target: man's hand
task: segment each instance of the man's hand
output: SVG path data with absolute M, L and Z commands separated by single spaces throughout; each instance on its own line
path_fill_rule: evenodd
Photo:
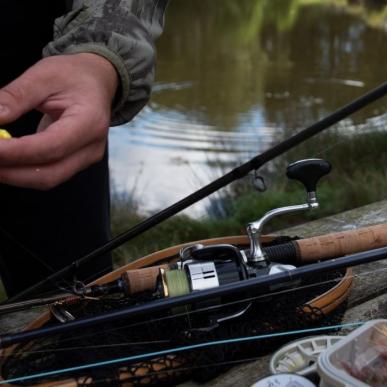
M 46 190 L 54 187 L 65 181 L 78 172 L 101 159 L 104 153 L 111 111 L 111 105 L 117 89 L 118 78 L 114 67 L 104 58 L 94 54 L 83 53 L 79 54 L 48 57 L 40 61 L 11 83 L 0 90 L 0 126 L 12 122 L 28 111 L 36 109 L 44 114 L 35 134 L 0 141 L 0 182 L 16 186 Z

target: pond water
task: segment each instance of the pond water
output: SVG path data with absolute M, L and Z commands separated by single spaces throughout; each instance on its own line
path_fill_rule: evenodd
M 157 77 L 151 102 L 131 123 L 110 130 L 110 167 L 114 190 L 134 195 L 141 209 L 151 212 L 166 207 L 213 180 L 229 169 L 229 165 L 238 161 L 243 162 L 288 135 L 307 126 L 384 81 L 386 77 L 387 33 L 383 28 L 370 26 L 363 14 L 352 12 L 350 8 L 327 5 L 328 1 L 282 0 L 173 0 L 168 8 L 164 33 L 157 43 L 158 53 Z M 355 115 L 343 125 L 350 130 L 381 128 L 386 120 L 387 102 L 383 99 Z M 204 213 L 206 204 L 204 200 L 188 210 L 188 214 L 196 216 Z M 311 149 L 311 156 L 317 155 L 320 149 Z M 321 142 L 321 149 L 329 145 Z

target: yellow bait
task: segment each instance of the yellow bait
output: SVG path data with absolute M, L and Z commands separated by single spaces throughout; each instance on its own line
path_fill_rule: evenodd
M 0 129 L 0 139 L 8 139 L 12 138 L 11 134 L 6 130 L 4 129 Z

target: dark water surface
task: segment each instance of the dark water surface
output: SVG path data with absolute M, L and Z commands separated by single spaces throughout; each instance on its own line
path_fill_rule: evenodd
M 382 82 L 386 79 L 387 32 L 381 28 L 367 26 L 366 18 L 351 12 L 346 8 L 327 5 L 327 1 L 274 0 L 173 0 L 168 8 L 165 31 L 158 43 L 158 72 L 152 100 L 146 109 L 130 124 L 112 129 L 110 135 L 111 173 L 116 190 L 134 194 L 142 209 L 154 211 L 169 205 L 219 176 L 229 168 L 216 166 L 220 162 L 244 161 L 290 134 L 305 127 Z M 386 98 L 345 121 L 340 128 L 348 135 L 355 135 L 357 130 L 383 130 L 386 121 L 387 103 Z M 187 213 L 196 215 L 203 212 L 205 202 L 191 208 Z M 310 149 L 310 156 L 315 156 L 326 147 L 333 145 L 320 142 L 319 148 Z

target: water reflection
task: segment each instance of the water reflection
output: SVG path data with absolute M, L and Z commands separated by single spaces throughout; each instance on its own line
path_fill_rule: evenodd
M 285 135 L 308 125 L 379 83 L 385 79 L 386 33 L 381 29 L 369 27 L 361 17 L 349 13 L 343 8 L 330 6 L 323 2 L 310 2 L 299 0 L 174 0 L 168 9 L 165 32 L 158 43 L 158 73 L 151 104 L 129 126 L 111 130 L 111 168 L 113 178 L 119 189 L 131 191 L 135 185 L 143 208 L 154 210 L 170 204 L 213 179 L 221 172 L 214 167 L 215 161 L 229 162 L 235 160 L 243 160 L 261 151 Z M 384 116 L 386 102 L 382 101 L 357 114 L 346 123 L 351 129 L 366 122 L 369 117 Z M 203 203 L 196 208 L 200 213 Z

